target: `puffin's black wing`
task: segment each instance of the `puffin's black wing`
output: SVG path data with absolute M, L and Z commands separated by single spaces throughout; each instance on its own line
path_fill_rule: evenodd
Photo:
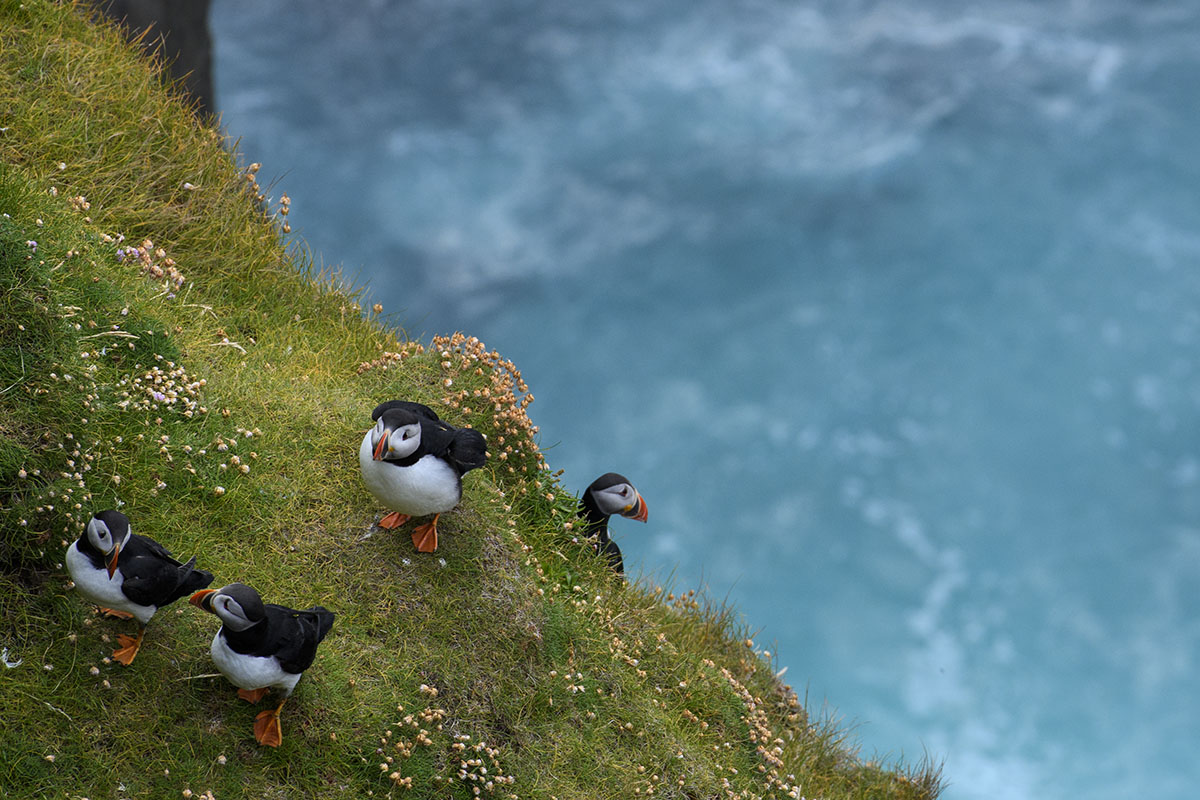
M 334 620 L 334 614 L 319 605 L 308 610 L 300 611 L 277 607 L 288 613 L 285 619 L 279 620 L 272 618 L 272 623 L 277 623 L 281 631 L 278 641 L 279 649 L 274 654 L 285 671 L 294 674 L 301 673 L 311 665 L 315 658 L 317 646 L 325 637 L 331 628 Z M 272 606 L 268 605 L 268 613 L 271 617 Z
M 461 473 L 483 466 L 487 460 L 486 440 L 480 432 L 469 428 L 463 428 L 456 431 L 450 454 L 451 461 L 455 464 Z
M 429 407 L 419 403 L 409 401 L 397 400 L 392 400 L 379 404 L 372 413 L 372 420 L 376 421 L 387 411 L 393 408 L 400 408 L 406 410 L 420 418 L 434 422 L 440 421 L 438 415 Z
M 274 604 L 265 604 L 266 621 L 240 632 L 234 632 L 223 626 L 222 633 L 226 641 L 235 652 L 256 656 L 275 656 L 284 670 L 292 674 L 299 674 L 309 667 L 315 658 L 317 646 L 325 637 L 331 628 L 335 617 L 333 613 L 320 606 L 301 611 Z
M 480 432 L 470 428 L 456 428 L 443 421 L 431 422 L 421 421 L 421 453 L 431 454 L 446 461 L 461 475 L 473 469 L 483 466 L 487 459 L 486 440 Z
M 168 551 L 155 541 L 135 535 L 131 537 L 119 554 L 118 567 L 123 577 L 122 592 L 130 600 L 141 605 L 162 607 L 208 586 L 215 577 L 209 572 L 195 568 L 195 556 L 184 565 L 171 557 Z
M 325 637 L 331 629 L 335 615 L 323 607 L 316 606 L 307 610 L 293 612 L 293 619 L 300 632 L 299 637 L 304 644 L 294 657 L 290 652 L 277 655 L 281 665 L 287 672 L 298 673 L 310 666 L 314 659 L 317 646 Z

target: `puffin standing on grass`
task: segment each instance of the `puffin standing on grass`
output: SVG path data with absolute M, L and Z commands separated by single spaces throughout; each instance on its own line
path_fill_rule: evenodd
M 207 589 L 197 592 L 189 599 L 190 603 L 219 617 L 223 623 L 212 640 L 210 651 L 216 666 L 238 689 L 238 696 L 250 703 L 259 702 L 271 687 L 283 689 L 286 694 L 275 709 L 262 711 L 255 717 L 254 730 L 256 741 L 265 746 L 277 747 L 283 742 L 279 714 L 304 672 L 314 661 L 317 647 L 332 627 L 334 614 L 320 606 L 301 611 L 274 604 L 264 604 L 256 590 L 246 584 L 232 583 L 217 590 Z
M 487 461 L 486 441 L 481 433 L 469 428 L 457 428 L 440 419 L 432 409 L 419 403 L 395 400 L 382 403 L 371 413 L 376 425 L 366 432 L 360 445 L 359 460 L 364 482 L 373 496 L 392 510 L 377 523 L 381 528 L 392 530 L 414 517 L 434 514 L 433 519 L 413 530 L 412 541 L 419 552 L 434 552 L 437 547 L 437 522 L 440 514 L 453 509 L 461 499 L 463 474 L 482 465 Z
M 195 556 L 185 564 L 178 561 L 158 542 L 132 533 L 129 519 L 120 511 L 106 510 L 98 513 L 89 521 L 84 532 L 66 553 L 66 566 L 78 592 L 89 601 L 99 606 L 104 613 L 121 618 L 136 618 L 140 628 L 136 637 L 122 634 L 117 637 L 120 647 L 113 652 L 112 658 L 125 666 L 130 665 L 139 651 L 149 621 L 158 609 L 209 585 L 213 580 L 213 574 L 195 568 Z
M 597 553 L 604 555 L 617 575 L 623 575 L 623 561 L 619 547 L 609 536 L 608 521 L 611 515 L 616 514 L 645 522 L 648 516 L 647 504 L 637 490 L 628 479 L 618 473 L 606 473 L 591 483 L 582 495 L 578 516 L 585 521 L 584 533 L 593 539 L 593 546 Z

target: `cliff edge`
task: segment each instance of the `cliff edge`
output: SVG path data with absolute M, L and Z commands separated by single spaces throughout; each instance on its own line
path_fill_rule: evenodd
M 198 122 L 155 70 L 111 26 L 93 24 L 76 5 L 0 1 L 0 284 L 0 761 L 0 788 L 5 797 L 181 797 L 714 798 L 936 798 L 941 787 L 937 768 L 863 761 L 834 721 L 813 718 L 749 638 L 733 611 L 692 593 L 624 583 L 575 536 L 575 498 L 563 491 L 538 449 L 530 396 L 517 367 L 469 335 L 451 334 L 426 343 L 407 341 L 378 309 L 364 310 L 336 275 L 320 270 L 286 232 L 287 197 L 274 198 L 237 165 L 220 133 Z M 118 634 L 135 632 L 134 623 L 100 616 L 70 588 L 63 555 L 93 512 L 118 506 L 142 533 L 217 575 L 213 587 L 236 581 L 253 584 L 268 602 L 333 609 L 338 619 L 283 713 L 283 745 L 260 747 L 250 733 L 255 712 L 215 670 L 208 648 L 218 621 L 181 601 L 158 612 L 131 667 L 111 660 Z M 399 397 L 426 402 L 455 425 L 471 425 L 487 435 L 491 460 L 466 476 L 462 505 L 442 518 L 437 553 L 416 553 L 406 533 L 373 526 L 382 510 L 362 486 L 355 453 L 376 402 Z

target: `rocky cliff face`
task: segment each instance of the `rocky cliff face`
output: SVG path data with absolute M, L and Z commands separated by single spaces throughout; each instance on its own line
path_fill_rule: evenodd
M 131 39 L 144 35 L 142 44 L 149 51 L 154 52 L 168 63 L 172 77 L 182 81 L 187 91 L 196 101 L 196 110 L 199 115 L 206 116 L 215 112 L 212 78 L 211 39 L 207 21 L 210 0 L 91 0 L 94 6 L 106 16 L 123 24 Z

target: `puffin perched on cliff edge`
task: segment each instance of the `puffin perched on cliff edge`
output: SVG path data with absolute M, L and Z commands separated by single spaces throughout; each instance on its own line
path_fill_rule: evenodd
M 189 599 L 190 603 L 219 617 L 223 623 L 212 640 L 210 651 L 216 666 L 238 689 L 239 698 L 255 704 L 274 686 L 286 692 L 277 707 L 258 713 L 254 725 L 255 739 L 262 745 L 278 747 L 283 738 L 278 715 L 304 672 L 314 661 L 317 647 L 331 629 L 335 615 L 321 606 L 299 611 L 275 604 L 264 604 L 258 592 L 248 585 L 234 582 L 217 590 L 207 589 L 197 592 Z
M 454 508 L 461 499 L 463 474 L 482 465 L 487 461 L 486 440 L 482 434 L 470 428 L 457 428 L 442 420 L 427 406 L 410 401 L 394 400 L 379 404 L 371 415 L 377 424 L 367 431 L 360 446 L 359 462 L 365 484 L 374 497 L 392 510 L 379 521 L 380 527 L 391 530 L 405 523 L 412 517 L 434 514 L 431 521 L 416 528 L 412 534 L 413 542 L 419 552 L 433 552 L 437 547 L 436 524 L 440 515 Z
M 147 625 L 158 609 L 209 585 L 213 580 L 213 574 L 195 568 L 195 556 L 185 564 L 175 560 L 165 548 L 153 539 L 132 534 L 129 518 L 119 511 L 107 510 L 98 513 L 89 521 L 84 532 L 66 552 L 66 566 L 78 592 L 90 602 L 100 606 L 105 613 L 122 618 L 136 618 L 139 624 L 138 636 L 118 635 L 119 647 L 112 654 L 113 659 L 126 666 L 130 665 L 139 651 Z
M 581 498 L 578 516 L 585 521 L 585 534 L 592 538 L 594 549 L 608 559 L 610 565 L 618 575 L 623 575 L 623 559 L 619 548 L 609 535 L 608 522 L 610 515 L 617 514 L 644 522 L 648 519 L 648 510 L 646 502 L 628 479 L 618 473 L 606 473 L 591 483 Z

